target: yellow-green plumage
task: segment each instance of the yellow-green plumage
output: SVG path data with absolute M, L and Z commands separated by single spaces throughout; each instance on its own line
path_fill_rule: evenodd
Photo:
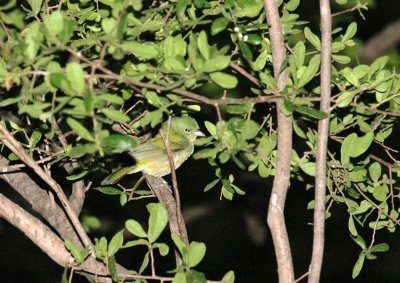
M 151 175 L 160 177 L 170 174 L 171 171 L 168 157 L 164 142 L 159 132 L 155 137 L 147 141 L 128 153 L 136 160 L 136 165 L 121 168 L 102 181 L 102 185 L 114 184 L 125 175 L 140 172 Z M 170 150 L 171 150 L 175 168 L 176 169 L 181 166 L 183 162 L 187 160 L 193 152 L 195 139 L 199 136 L 205 136 L 202 132 L 199 131 L 199 127 L 196 121 L 190 117 L 187 116 L 183 117 L 177 117 L 171 118 L 168 137 Z M 168 130 L 168 122 L 163 122 L 161 131 L 165 137 Z

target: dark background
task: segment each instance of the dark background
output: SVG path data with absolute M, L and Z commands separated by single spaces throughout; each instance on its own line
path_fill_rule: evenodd
M 214 179 L 214 174 L 205 160 L 189 160 L 178 171 L 178 179 L 181 193 L 183 209 L 190 239 L 203 242 L 207 245 L 206 257 L 197 269 L 206 273 L 208 279 L 218 280 L 229 270 L 235 270 L 237 282 L 277 282 L 276 264 L 271 236 L 265 225 L 267 207 L 271 186 L 271 180 L 263 179 L 254 174 L 237 172 L 238 185 L 246 191 L 246 195 L 235 197 L 234 201 L 220 200 L 217 188 L 207 193 L 203 193 L 203 188 Z M 371 261 L 366 260 L 362 272 L 356 280 L 351 279 L 352 268 L 357 259 L 360 250 L 350 237 L 347 226 L 348 215 L 344 206 L 334 205 L 331 210 L 333 216 L 326 221 L 326 231 L 325 254 L 321 282 L 400 282 L 398 267 L 400 256 L 398 232 L 392 234 L 382 231 L 377 234 L 376 243 L 387 242 L 390 246 L 390 252 L 378 254 L 378 259 Z M 63 269 L 55 264 L 20 232 L 4 221 L 0 220 L 0 282 L 29 282 L 33 283 L 56 282 L 60 280 Z M 308 203 L 313 197 L 312 190 L 306 191 L 305 187 L 306 183 L 293 183 L 289 191 L 285 211 L 296 273 L 297 278 L 308 270 L 312 246 L 312 229 L 313 211 L 306 209 Z M 103 226 L 97 233 L 89 234 L 93 238 L 106 234 L 109 240 L 113 233 L 122 228 L 126 219 L 133 218 L 145 224 L 147 213 L 143 201 L 133 202 L 124 207 L 120 207 L 118 198 L 103 195 L 95 190 L 88 192 L 84 212 L 100 218 Z M 398 19 L 400 4 L 398 0 L 377 0 L 375 6 L 365 13 L 367 20 L 362 20 L 356 12 L 333 19 L 335 24 L 346 25 L 354 19 L 359 23 L 357 35 L 363 42 L 392 21 Z M 318 26 L 318 1 L 311 0 L 303 1 L 299 11 L 301 18 L 313 22 L 316 30 Z M 129 268 L 138 268 L 141 262 L 137 256 L 143 256 L 144 251 L 139 250 L 134 252 L 130 249 L 117 255 L 117 261 Z M 160 273 L 173 268 L 170 264 L 175 262 L 170 258 L 161 259 Z M 371 229 L 359 231 L 368 244 L 371 239 Z M 12 195 L 12 190 L 2 183 L 2 190 Z M 212 114 L 208 116 L 198 116 L 199 121 L 206 119 L 213 120 Z M 87 282 L 76 277 L 74 282 Z M 168 242 L 168 238 L 164 236 L 164 240 Z

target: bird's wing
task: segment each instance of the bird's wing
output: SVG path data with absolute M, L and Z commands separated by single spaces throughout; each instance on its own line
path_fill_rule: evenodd
M 158 158 L 165 157 L 166 151 L 165 145 L 160 135 L 158 133 L 155 137 L 136 148 L 130 151 L 131 154 L 135 159 L 140 160 L 152 158 Z M 172 153 L 179 151 L 187 147 L 189 142 L 185 138 L 177 135 L 170 136 L 169 141 L 169 145 Z

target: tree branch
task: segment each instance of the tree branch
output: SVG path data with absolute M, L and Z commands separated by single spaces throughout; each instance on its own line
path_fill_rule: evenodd
M 287 117 L 282 114 L 279 109 L 282 101 L 277 101 L 278 130 L 278 146 L 276 172 L 268 208 L 267 222 L 272 235 L 278 267 L 279 282 L 294 282 L 294 271 L 288 235 L 285 222 L 284 213 L 285 202 L 290 180 L 290 167 L 292 147 L 292 122 L 291 117 Z M 286 57 L 286 51 L 278 8 L 275 0 L 264 0 L 264 6 L 267 20 L 269 24 L 269 32 L 271 41 L 273 64 L 274 74 L 278 82 L 278 91 L 283 91 L 288 74 L 287 68 L 280 73 L 281 67 Z
M 361 49 L 359 53 L 360 58 L 360 62 L 369 64 L 378 57 L 397 45 L 400 41 L 400 32 L 399 34 L 400 26 L 400 20 L 396 20 L 385 27 L 385 28 L 374 35 L 367 41 Z
M 22 208 L 8 199 L 2 194 L 0 194 L 0 216 L 26 235 L 30 239 L 45 253 L 54 261 L 61 266 L 66 266 L 73 263 L 73 258 L 65 248 L 63 241 L 44 224 L 39 220 L 27 212 Z
M 308 279 L 308 283 L 318 283 L 320 279 L 324 250 L 325 205 L 326 188 L 327 178 L 326 174 L 327 158 L 327 149 L 329 130 L 329 124 L 330 118 L 328 113 L 328 117 L 319 121 L 318 128 L 316 158 L 315 198 L 314 221 L 313 244 L 312 256 L 310 269 L 310 273 Z M 321 61 L 321 95 L 320 110 L 324 112 L 328 112 L 330 107 L 330 103 L 331 89 L 330 85 L 331 81 L 331 13 L 329 0 L 320 0 L 321 30 L 321 40 L 322 44 Z
M 50 176 L 26 153 L 24 149 L 19 143 L 4 126 L 0 123 L 0 129 L 2 141 L 5 145 L 21 159 L 24 163 L 35 171 L 50 187 L 57 195 L 60 200 L 63 207 L 84 245 L 92 248 L 92 253 L 94 250 L 93 245 L 90 239 L 84 230 L 78 218 L 70 204 L 64 192 L 59 184 Z

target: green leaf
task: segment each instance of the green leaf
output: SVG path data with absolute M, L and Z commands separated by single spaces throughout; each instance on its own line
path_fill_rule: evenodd
M 81 65 L 75 62 L 72 62 L 67 64 L 66 68 L 66 72 L 67 78 L 70 83 L 72 90 L 79 94 L 82 94 L 85 88 L 85 82 L 84 73 L 82 68 Z
M 134 42 L 128 41 L 130 42 L 126 42 L 122 43 L 121 48 L 126 51 L 131 53 L 138 58 L 141 59 L 147 60 L 148 59 L 153 59 L 159 56 L 159 53 L 155 44 L 143 44 L 138 42 Z
M 130 219 L 125 222 L 125 226 L 128 231 L 134 235 L 141 238 L 147 238 L 147 235 L 140 223 L 135 220 L 131 219 Z
M 319 51 L 321 51 L 321 44 L 320 40 L 317 35 L 314 34 L 310 29 L 311 28 L 305 27 L 304 30 L 304 34 L 308 41 Z
M 99 241 L 96 237 L 95 241 L 96 241 L 95 245 L 96 257 L 103 260 L 106 258 L 107 252 L 107 240 L 105 237 L 101 237 Z
M 50 16 L 45 15 L 43 18 L 44 23 L 46 28 L 49 32 L 49 33 L 53 35 L 57 35 L 63 30 L 64 22 L 63 16 L 61 12 L 58 10 L 54 10 L 50 15 Z
M 321 59 L 319 54 L 315 54 L 311 59 L 308 66 L 307 67 L 300 77 L 299 76 L 299 71 L 297 75 L 298 79 L 298 82 L 297 87 L 300 88 L 304 86 L 313 79 L 314 79 L 319 69 L 320 63 L 320 59 Z
M 112 256 L 108 258 L 108 262 L 107 267 L 112 279 L 114 282 L 118 282 L 118 276 L 116 266 L 116 260 L 114 256 Z
M 348 224 L 348 228 L 352 236 L 356 237 L 358 234 L 357 230 L 355 226 L 354 220 L 352 215 L 349 216 Z
M 72 181 L 79 179 L 85 176 L 90 171 L 86 170 L 83 170 L 82 172 L 68 176 L 66 178 L 67 180 Z
M 381 244 L 374 245 L 369 251 L 373 253 L 374 252 L 384 252 L 388 251 L 390 247 L 389 246 L 387 243 L 379 243 Z
M 288 11 L 292 11 L 296 10 L 299 4 L 300 4 L 300 0 L 290 0 L 287 4 L 286 2 L 285 9 Z
M 148 231 L 147 233 L 150 243 L 154 243 L 158 238 L 166 226 L 168 222 L 168 215 L 167 211 L 161 203 L 151 203 L 146 206 L 150 214 L 148 226 Z
M 67 123 L 70 127 L 75 133 L 76 134 L 84 139 L 94 142 L 94 139 L 93 135 L 89 132 L 87 128 L 82 125 L 81 123 L 74 119 L 70 117 L 67 118 Z
M 28 2 L 31 7 L 32 11 L 35 17 L 39 12 L 40 12 L 43 0 L 28 0 Z
M 113 94 L 101 94 L 97 96 L 95 96 L 99 99 L 105 101 L 109 103 L 120 105 L 122 105 L 124 103 L 124 99 L 121 97 L 117 95 Z
M 238 81 L 236 77 L 232 75 L 221 72 L 210 73 L 210 78 L 217 84 L 223 88 L 227 89 L 231 89 L 236 87 L 238 83 Z
M 188 253 L 188 260 L 187 265 L 188 263 L 189 267 L 194 267 L 198 265 L 200 263 L 204 256 L 206 251 L 206 247 L 204 243 L 194 241 L 190 243 Z
M 109 108 L 102 108 L 101 111 L 106 117 L 116 122 L 125 123 L 129 121 L 130 121 L 130 117 L 124 113 L 118 110 L 113 109 Z
M 123 242 L 123 230 L 121 230 L 113 236 L 113 237 L 110 241 L 108 246 L 108 250 L 107 253 L 108 257 L 112 257 L 116 252 L 122 248 Z
M 161 256 L 166 256 L 169 252 L 169 246 L 164 243 L 156 243 L 151 247 L 156 248 L 159 250 Z
M 351 68 L 347 67 L 343 69 L 342 68 L 341 72 L 345 79 L 349 82 L 356 87 L 360 87 L 358 86 L 360 85 L 358 77 L 355 75 Z
M 220 180 L 221 179 L 216 179 L 210 183 L 205 187 L 203 191 L 206 192 L 210 190 L 216 186 L 216 185 Z
M 213 72 L 217 71 L 222 70 L 229 66 L 231 60 L 230 56 L 221 55 L 217 55 L 217 56 L 210 59 L 205 62 L 204 63 L 202 69 L 205 72 Z
M 355 264 L 353 268 L 352 274 L 352 278 L 355 279 L 359 274 L 363 266 L 365 258 L 365 254 L 363 253 L 361 253 L 358 258 L 358 259 Z
M 210 46 L 209 46 L 206 32 L 204 30 L 202 31 L 201 31 L 197 39 L 197 42 L 198 48 L 201 54 L 206 60 L 210 59 Z
M 337 97 L 336 102 L 337 106 L 341 108 L 348 106 L 353 100 L 354 96 L 355 96 L 355 92 L 351 91 L 345 91 Z
M 376 162 L 374 162 L 369 168 L 368 170 L 371 178 L 373 182 L 378 182 L 378 181 L 381 176 L 381 167 L 380 163 Z
M 299 166 L 302 170 L 304 172 L 308 175 L 314 177 L 315 177 L 316 171 L 316 163 L 314 162 L 309 162 L 305 163 L 299 164 Z
M 343 55 L 332 54 L 332 60 L 344 65 L 349 63 L 351 62 L 351 58 L 349 56 Z
M 109 186 L 104 186 L 100 187 L 97 187 L 94 189 L 104 194 L 109 195 L 119 195 L 124 192 L 122 192 L 122 191 L 116 188 Z
M 177 235 L 174 231 L 171 235 L 173 241 L 175 245 L 178 249 L 183 256 L 187 251 L 187 248 L 185 244 L 178 234 Z
M 346 32 L 342 37 L 342 42 L 344 42 L 352 38 L 353 38 L 357 31 L 357 24 L 356 22 L 352 22 L 347 28 Z
M 308 107 L 304 106 L 296 106 L 295 109 L 295 111 L 299 113 L 304 114 L 312 118 L 319 119 L 324 119 L 328 117 L 328 114 L 325 112 Z
M 214 21 L 213 22 L 211 26 L 211 35 L 216 35 L 225 30 L 230 22 L 230 20 L 224 17 L 220 17 Z
M 176 273 L 172 282 L 173 283 L 188 283 L 186 279 L 186 276 L 184 272 L 182 271 Z
M 356 143 L 354 144 L 350 153 L 350 156 L 353 157 L 357 157 L 366 152 L 372 143 L 374 139 L 374 132 L 370 131 L 372 132 L 369 132 L 363 136 L 356 139 Z
M 239 46 L 244 58 L 248 61 L 250 62 L 253 61 L 253 54 L 249 46 L 246 42 L 242 41 L 239 41 Z
M 211 135 L 215 137 L 216 137 L 217 133 L 217 129 L 215 125 L 208 121 L 205 121 L 204 124 L 207 130 L 210 134 Z
M 128 248 L 141 245 L 144 246 L 148 247 L 149 245 L 148 241 L 144 239 L 136 239 L 138 240 L 129 241 L 124 244 L 122 248 Z M 146 236 L 147 238 L 147 235 Z
M 305 53 L 305 51 L 306 49 L 304 44 L 303 41 L 298 41 L 293 49 L 295 62 L 297 67 L 298 68 L 299 68 L 304 65 Z
M 234 271 L 231 271 L 227 272 L 224 276 L 221 281 L 223 282 L 221 283 L 234 283 L 235 279 L 235 275 Z
M 121 152 L 132 149 L 138 146 L 139 142 L 134 138 L 130 136 L 121 134 L 111 134 L 102 139 L 101 142 L 102 146 L 108 148 L 112 150 L 112 152 Z
M 251 18 L 256 17 L 259 15 L 263 8 L 263 1 L 261 0 L 243 0 L 241 1 L 237 1 L 237 3 L 238 3 L 234 12 L 235 12 L 235 16 L 238 18 L 247 17 Z
M 74 258 L 74 260 L 78 263 L 82 263 L 84 259 L 80 250 L 73 242 L 67 239 L 64 242 L 65 247 L 69 250 Z
M 375 185 L 373 191 L 373 195 L 375 199 L 381 202 L 385 201 L 386 197 L 386 190 L 384 186 L 382 185 Z

